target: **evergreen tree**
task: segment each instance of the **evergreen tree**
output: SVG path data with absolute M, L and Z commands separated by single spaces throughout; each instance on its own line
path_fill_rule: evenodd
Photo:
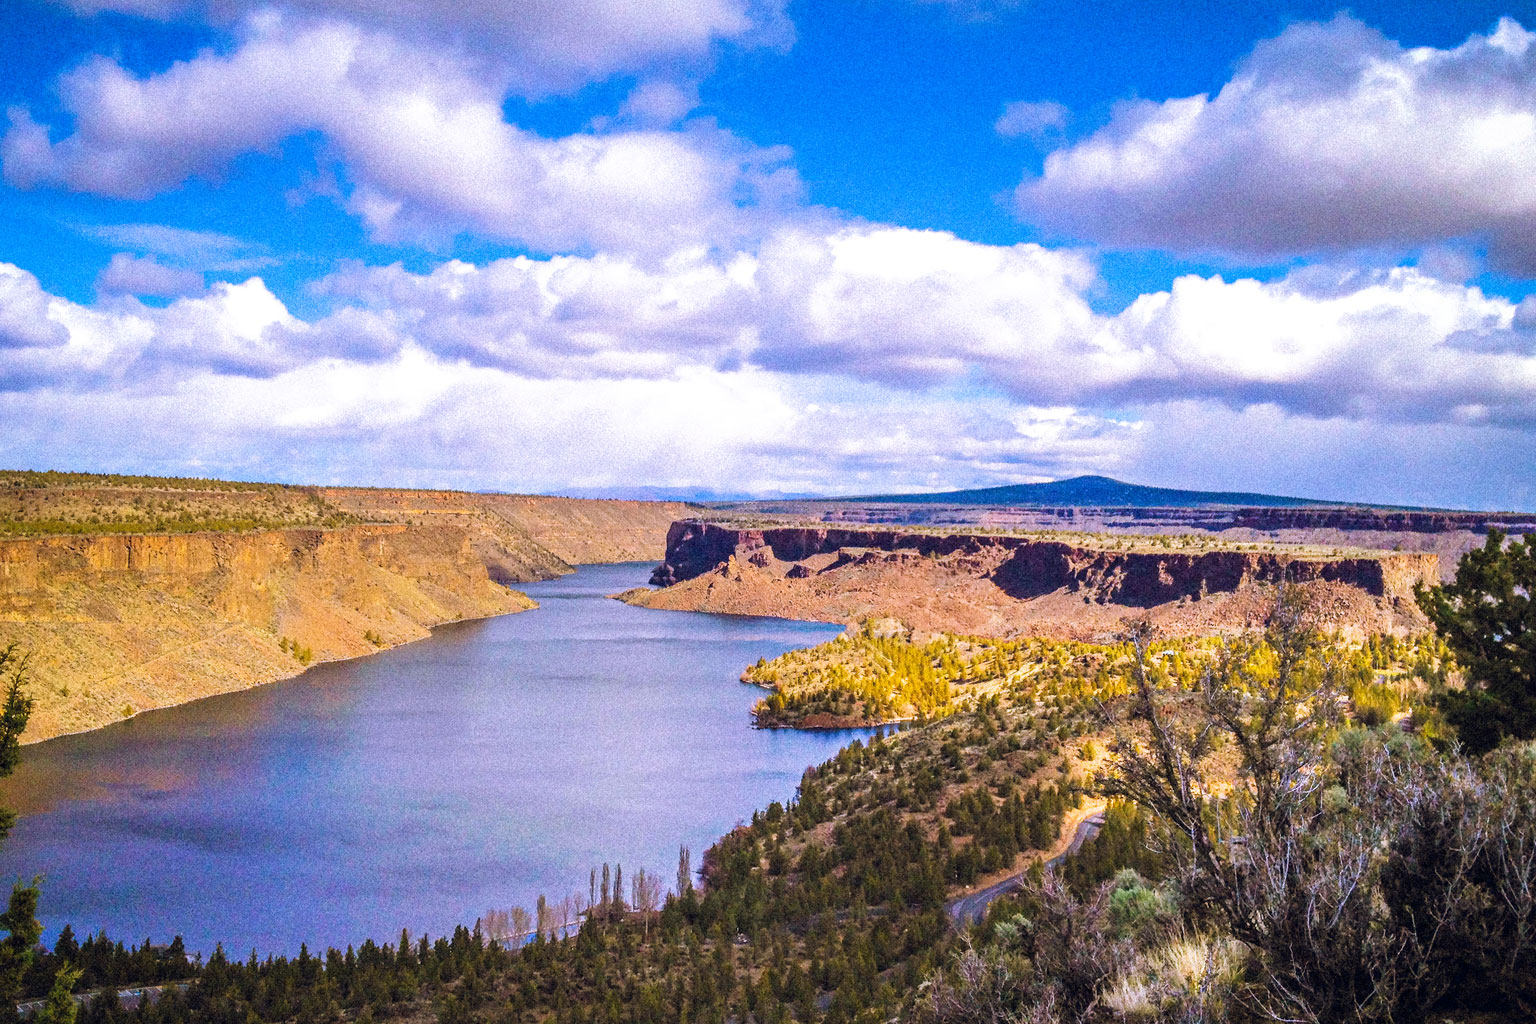
M 43 1007 L 33 1019 L 33 1024 L 75 1024 L 78 1007 L 71 992 L 83 972 L 66 964 L 56 972 L 53 985 Z
M 1505 534 L 1491 528 L 1484 547 L 1468 552 L 1459 563 L 1454 583 L 1415 590 L 1416 601 L 1456 656 L 1466 675 L 1466 689 L 1441 693 L 1436 700 L 1466 748 L 1474 754 L 1492 749 L 1505 737 L 1528 739 L 1536 736 L 1536 586 L 1536 546 L 1530 538 L 1505 544 Z
M 7 908 L 0 916 L 0 925 L 9 933 L 0 943 L 0 1022 L 13 1019 L 25 972 L 31 963 L 41 931 L 36 915 L 39 891 L 36 878 L 29 886 L 19 882 L 13 887 Z M 0 675 L 7 674 L 4 705 L 0 709 L 0 778 L 9 776 L 20 761 L 20 737 L 29 719 L 33 703 L 25 691 L 28 680 L 27 658 L 18 654 L 17 645 L 13 643 L 0 651 Z M 16 821 L 15 812 L 0 807 L 0 845 Z

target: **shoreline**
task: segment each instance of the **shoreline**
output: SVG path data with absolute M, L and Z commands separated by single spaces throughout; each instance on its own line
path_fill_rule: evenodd
M 24 738 L 19 742 L 21 747 L 35 747 L 55 741 L 81 736 L 131 722 L 145 715 L 180 707 L 215 698 L 248 691 L 295 679 L 320 666 L 362 660 L 428 639 L 441 627 L 464 623 L 488 620 L 538 610 L 541 606 L 525 593 L 508 586 L 508 590 L 530 602 L 531 606 L 483 615 L 473 615 L 443 620 L 426 626 L 426 635 L 413 637 L 381 646 L 374 651 L 328 658 L 318 658 L 305 665 L 298 665 L 298 671 L 251 684 L 194 696 L 187 699 L 140 709 L 118 720 L 33 739 Z

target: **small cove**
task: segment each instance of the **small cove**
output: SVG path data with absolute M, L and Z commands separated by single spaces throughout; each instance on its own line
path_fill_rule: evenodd
M 41 914 L 50 936 L 67 921 L 79 935 L 103 929 L 125 943 L 185 936 L 190 949 L 209 951 L 220 941 L 233 956 L 390 939 L 403 927 L 438 935 L 487 911 L 586 891 L 589 869 L 608 860 L 673 878 L 679 844 L 691 846 L 695 867 L 712 840 L 771 800 L 789 800 L 805 767 L 823 761 L 861 732 L 817 733 L 753 730 L 748 711 L 761 692 L 735 681 L 745 664 L 836 636 L 836 625 L 636 609 L 605 596 L 644 583 L 650 564 L 589 565 L 562 579 L 521 586 L 542 605 L 537 611 L 441 627 L 429 639 L 359 660 L 319 666 L 291 680 L 150 713 L 118 725 L 25 748 L 22 768 L 0 788 L 0 803 L 25 812 L 0 855 L 4 877 L 45 876 Z

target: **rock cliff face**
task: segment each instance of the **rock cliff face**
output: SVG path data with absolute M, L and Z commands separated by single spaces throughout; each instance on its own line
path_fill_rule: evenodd
M 592 500 L 427 490 L 299 487 L 218 481 L 13 472 L 0 476 L 0 643 L 15 641 L 31 653 L 36 704 L 26 741 L 107 724 L 137 712 L 291 676 L 304 668 L 293 650 L 314 661 L 357 656 L 420 637 L 438 623 L 525 609 L 532 603 L 506 585 L 565 574 L 578 563 L 661 559 L 668 523 L 692 512 L 682 503 Z
M 832 525 L 994 530 L 1063 531 L 1136 535 L 1178 535 L 1203 537 L 1234 544 L 1291 544 L 1415 552 L 1439 555 L 1442 580 L 1451 578 L 1459 559 L 1468 551 L 1483 544 L 1490 527 L 1514 535 L 1536 533 L 1536 514 L 1375 509 L 1362 507 L 1232 508 L 1013 506 L 872 503 L 853 501 L 743 503 L 736 512 L 791 516 L 799 520 L 818 519 Z
M 1313 590 L 1319 609 L 1333 624 L 1368 629 L 1412 628 L 1420 625 L 1412 598 L 1413 585 L 1438 580 L 1438 559 L 1434 554 L 1396 553 L 1337 555 L 1271 546 L 1267 550 L 1173 549 L 1127 543 L 1103 547 L 1018 536 L 810 526 L 742 528 L 688 519 L 669 528 L 667 557 L 651 580 L 666 589 L 630 598 L 648 606 L 843 620 L 874 614 L 897 616 L 920 629 L 966 631 L 998 635 L 1024 631 L 1080 637 L 1097 635 L 1129 614 L 1150 614 L 1166 628 L 1184 632 L 1244 626 L 1263 614 L 1264 589 L 1288 580 Z
M 0 643 L 15 641 L 31 653 L 36 708 L 24 739 L 29 742 L 110 723 L 141 711 L 260 684 L 296 674 L 305 667 L 283 642 L 319 661 L 357 656 L 426 636 L 430 627 L 449 621 L 501 614 L 534 607 L 526 597 L 496 581 L 553 576 L 556 566 L 518 549 L 497 525 L 472 517 L 461 522 L 227 533 L 55 537 L 0 542 Z
M 477 515 L 494 519 L 527 542 L 572 565 L 607 562 L 658 561 L 664 556 L 666 533 L 670 522 L 697 512 L 681 502 L 656 502 L 398 489 L 330 488 L 320 491 L 327 501 L 339 508 L 368 519 L 423 520 Z
M 768 560 L 799 563 L 814 556 L 864 548 L 888 552 L 909 551 L 923 557 L 996 553 L 1002 556 L 992 578 L 1010 597 L 1038 597 L 1057 590 L 1088 591 L 1105 601 L 1142 607 L 1214 593 L 1235 591 L 1244 584 L 1325 581 L 1349 585 L 1378 598 L 1411 598 L 1413 584 L 1437 582 L 1438 560 L 1434 555 L 1389 553 L 1366 557 L 1308 557 L 1276 551 L 1141 551 L 1103 550 L 1032 538 L 977 534 L 926 534 L 895 531 L 808 527 L 740 529 L 699 521 L 679 521 L 668 530 L 666 561 L 653 574 L 652 583 L 665 586 L 707 573 L 733 558 L 766 566 Z

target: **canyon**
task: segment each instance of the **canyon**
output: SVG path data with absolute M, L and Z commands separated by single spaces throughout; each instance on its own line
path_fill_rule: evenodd
M 644 607 L 840 622 L 891 615 L 919 631 L 1090 639 L 1111 635 L 1137 614 L 1178 635 L 1244 629 L 1262 620 L 1272 585 L 1286 578 L 1308 589 L 1322 622 L 1356 632 L 1423 630 L 1412 586 L 1445 578 L 1490 525 L 1516 533 L 1536 531 L 1536 516 L 1344 507 L 1020 507 L 862 500 L 690 504 L 397 488 L 292 486 L 206 480 L 0 472 L 0 641 L 29 652 L 34 710 L 26 743 L 105 725 L 145 711 L 293 676 L 312 663 L 356 657 L 423 637 L 437 624 L 529 609 L 515 585 L 569 573 L 575 565 L 636 561 L 662 562 L 653 579 L 662 589 L 629 592 L 624 599 Z
M 0 645 L 14 643 L 28 655 L 34 709 L 24 743 L 103 726 L 148 710 L 291 677 L 310 664 L 359 656 L 424 637 L 442 623 L 522 611 L 536 605 L 509 585 L 561 576 L 578 563 L 660 559 L 667 523 L 690 510 L 686 505 L 403 490 L 275 488 L 226 492 L 189 485 L 92 487 L 73 480 L 68 488 L 31 488 L 24 506 L 30 517 L 11 516 L 12 537 L 0 537 Z M 98 532 L 120 524 L 59 519 L 83 509 L 131 508 L 134 499 L 151 508 L 174 503 L 173 532 Z M 254 500 L 266 500 L 260 521 L 307 520 L 346 525 L 195 530 L 200 523 L 251 522 Z M 27 528 L 62 524 L 82 532 L 29 537 Z
M 1036 536 L 954 530 L 940 532 L 817 525 L 744 526 L 694 519 L 675 522 L 669 530 L 666 559 L 651 579 L 661 589 L 632 591 L 624 599 L 646 607 L 852 622 L 874 617 L 893 617 L 918 630 L 996 636 L 1033 635 L 1096 640 L 1119 630 L 1128 617 L 1145 616 L 1166 633 L 1185 635 L 1248 628 L 1261 621 L 1277 583 L 1296 583 L 1309 593 L 1316 617 L 1326 626 L 1362 632 L 1421 630 L 1425 625 L 1413 601 L 1413 588 L 1439 580 L 1439 557 L 1432 553 L 1387 552 L 1264 544 L 1220 544 L 1182 538 Z

